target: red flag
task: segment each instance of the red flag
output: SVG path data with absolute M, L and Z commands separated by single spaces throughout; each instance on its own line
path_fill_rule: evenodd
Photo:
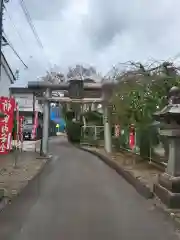
M 23 126 L 24 120 L 24 116 L 19 116 L 19 126 L 18 124 L 19 128 L 18 132 L 19 134 L 19 139 L 22 144 L 23 140 Z
M 35 139 L 36 135 L 36 131 L 38 124 L 38 113 L 36 110 L 34 118 L 34 123 L 32 131 L 32 139 Z
M 120 135 L 120 126 L 121 125 L 117 124 L 115 126 L 115 137 L 119 137 Z
M 0 97 L 0 110 L 4 115 L 5 113 L 5 117 L 1 118 L 0 121 L 0 154 L 6 154 L 9 152 L 11 144 L 12 138 L 13 123 L 14 117 L 15 103 L 15 99 L 13 98 L 4 97 Z

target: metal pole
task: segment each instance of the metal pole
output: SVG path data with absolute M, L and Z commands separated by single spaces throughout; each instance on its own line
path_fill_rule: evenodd
M 45 98 L 43 110 L 43 131 L 42 148 L 42 154 L 45 156 L 47 156 L 48 152 L 48 146 L 49 130 L 49 124 L 50 114 L 49 101 L 45 99 L 51 97 L 51 91 L 48 87 L 45 92 Z

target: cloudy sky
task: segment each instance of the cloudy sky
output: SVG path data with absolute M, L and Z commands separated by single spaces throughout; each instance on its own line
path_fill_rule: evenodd
M 20 5 L 20 0 L 12 0 L 6 5 L 7 11 L 4 17 L 4 29 L 6 34 L 16 50 L 28 66 L 28 71 L 24 67 L 14 54 L 10 48 L 6 46 L 3 50 L 13 70 L 20 69 L 20 75 L 19 83 L 24 84 L 41 76 L 51 67 L 56 66 L 56 70 L 63 71 L 69 66 L 79 63 L 95 66 L 102 74 L 106 74 L 111 67 L 119 62 L 125 62 L 129 60 L 141 61 L 145 61 L 150 58 L 159 59 L 167 59 L 174 56 L 180 52 L 180 13 L 179 15 L 180 4 L 180 0 L 94 0 L 24 0 L 29 11 L 36 29 L 43 45 L 43 49 L 39 47 L 26 20 Z

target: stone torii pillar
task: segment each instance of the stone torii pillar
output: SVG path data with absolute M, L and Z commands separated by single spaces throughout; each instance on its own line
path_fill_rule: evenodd
M 108 106 L 106 104 L 104 107 L 104 146 L 107 153 L 111 153 L 112 151 L 112 137 L 111 130 L 110 115 L 110 110 Z
M 109 99 L 111 98 L 112 94 L 112 84 L 106 84 L 102 87 L 103 105 L 104 123 L 104 146 L 105 150 L 107 153 L 111 153 L 112 151 L 112 134 L 111 119 L 110 121 L 111 115 L 111 107 L 109 105 Z
M 49 98 L 51 98 L 51 95 L 52 93 L 50 88 L 46 88 L 45 92 L 45 96 L 43 110 L 43 130 L 42 147 L 42 153 L 41 153 L 43 156 L 47 156 L 48 152 L 48 145 L 49 133 L 49 129 L 50 125 L 49 127 L 50 117 L 50 103 L 48 99 Z

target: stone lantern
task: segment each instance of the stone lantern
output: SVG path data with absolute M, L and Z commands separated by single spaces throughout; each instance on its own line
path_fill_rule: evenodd
M 158 183 L 154 185 L 154 192 L 160 199 L 168 208 L 180 208 L 180 89 L 177 87 L 172 87 L 169 93 L 169 101 L 168 105 L 158 112 L 154 114 L 155 119 L 164 124 L 164 128 L 160 130 L 160 135 L 167 137 L 169 148 L 169 154 L 167 166 L 165 173 L 164 173 L 159 176 Z

